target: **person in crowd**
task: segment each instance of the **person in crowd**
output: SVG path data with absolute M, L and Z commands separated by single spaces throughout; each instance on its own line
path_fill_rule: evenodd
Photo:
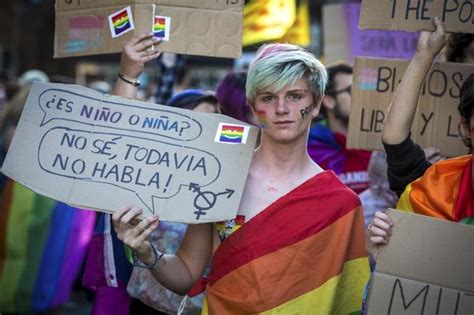
M 369 176 L 369 188 L 359 194 L 364 211 L 365 225 L 367 226 L 372 221 L 373 217 L 377 211 L 384 211 L 390 208 L 396 208 L 399 199 L 395 192 L 390 189 L 387 173 L 388 166 L 387 164 L 385 152 L 373 151 L 369 164 L 368 170 Z M 427 160 L 431 163 L 435 163 L 446 158 L 440 154 L 440 150 L 433 147 L 429 147 L 423 150 Z
M 232 234 L 220 236 L 212 223 L 189 225 L 175 255 L 165 254 L 149 241 L 150 234 L 158 227 L 159 219 L 155 215 L 138 222 L 142 209 L 126 207 L 113 213 L 113 224 L 118 236 L 137 256 L 135 263 L 151 270 L 154 277 L 168 289 L 184 296 L 193 286 L 196 293 L 205 290 L 204 312 L 214 314 L 255 313 L 269 311 L 329 314 L 358 312 L 361 308 L 363 289 L 369 275 L 369 266 L 364 245 L 363 216 L 359 198 L 331 172 L 325 171 L 310 159 L 307 150 L 308 132 L 312 119 L 318 114 L 326 87 L 327 75 L 324 66 L 311 54 L 297 46 L 286 44 L 262 45 L 249 69 L 246 86 L 247 101 L 263 126 L 260 146 L 255 150 Z M 113 89 L 117 95 L 133 98 L 136 94 L 136 86 L 132 84 L 142 71 L 145 63 L 155 58 L 158 53 L 150 48 L 156 44 L 148 34 L 133 37 L 123 48 L 121 63 L 121 76 Z M 200 279 L 211 256 L 211 269 L 207 280 Z
M 245 87 L 247 79 L 247 73 L 243 71 L 239 71 L 235 72 L 229 72 L 219 83 L 216 88 L 216 96 L 221 107 L 223 114 L 224 114 L 252 125 L 259 126 L 258 120 L 256 118 L 253 114 L 250 107 L 247 103 L 245 93 Z
M 422 32 L 419 39 L 416 52 L 405 73 L 394 97 L 382 131 L 382 139 L 387 154 L 388 174 L 391 189 L 401 196 L 396 209 L 403 210 L 447 220 L 469 224 L 474 224 L 474 212 L 472 200 L 472 190 L 474 178 L 472 166 L 472 141 L 474 137 L 474 120 L 473 116 L 474 98 L 474 73 L 465 79 L 460 90 L 460 102 L 458 108 L 460 115 L 460 122 L 464 132 L 464 142 L 469 149 L 470 154 L 441 161 L 432 165 L 427 161 L 422 149 L 410 139 L 410 130 L 413 122 L 418 100 L 419 92 L 434 59 L 446 42 L 444 28 L 439 18 L 435 18 L 434 23 L 437 29 L 433 32 Z M 376 259 L 379 247 L 388 242 L 393 228 L 393 220 L 383 212 L 377 212 L 368 227 L 367 235 L 368 239 L 367 247 L 370 254 Z
M 474 34 L 462 33 L 452 33 L 449 40 L 447 47 L 446 60 L 449 62 L 474 63 Z
M 65 204 L 40 195 L 13 181 L 1 174 L 0 203 L 0 313 L 33 313 L 51 311 L 69 302 L 69 298 L 81 267 L 92 233 L 95 217 L 94 212 L 74 208 Z M 22 86 L 18 93 L 7 103 L 4 117 L 0 123 L 1 137 L 0 145 L 2 153 L 6 153 L 11 142 L 29 91 L 36 73 L 28 72 L 21 79 Z
M 369 188 L 359 194 L 362 204 L 364 212 L 365 226 L 367 227 L 374 215 L 378 211 L 384 211 L 390 208 L 395 208 L 398 201 L 398 197 L 394 192 L 390 190 L 387 174 L 386 154 L 384 152 L 374 151 L 371 157 L 368 168 L 369 184 Z
M 361 192 L 368 188 L 369 184 L 369 180 L 367 170 L 371 155 L 371 151 L 351 149 L 346 149 L 346 142 L 352 96 L 351 91 L 353 75 L 353 70 L 351 65 L 344 63 L 337 63 L 327 67 L 328 75 L 328 83 L 326 89 L 326 94 L 322 101 L 322 109 L 323 115 L 326 119 L 322 122 L 320 121 L 313 126 L 310 131 L 308 145 L 308 151 L 312 159 L 325 170 L 333 170 L 346 185 L 357 193 Z
M 126 254 L 127 250 L 111 227 L 111 214 L 99 213 L 96 228 L 88 255 L 83 284 L 94 292 L 96 296 L 92 310 L 92 314 L 119 314 L 126 315 L 131 314 L 144 315 L 172 313 L 176 313 L 182 298 L 171 292 L 162 286 L 150 275 L 149 271 L 137 268 L 133 269 L 131 264 Z M 168 106 L 187 109 L 200 112 L 219 113 L 220 109 L 216 98 L 212 93 L 199 90 L 185 90 L 173 96 L 166 104 Z M 183 235 L 187 225 L 168 222 L 163 222 L 152 236 L 153 240 L 171 252 L 175 251 Z M 186 305 L 189 312 L 194 314 L 199 312 L 202 306 L 202 296 L 188 300 Z

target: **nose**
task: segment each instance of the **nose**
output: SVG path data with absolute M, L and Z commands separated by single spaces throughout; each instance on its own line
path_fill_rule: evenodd
M 276 106 L 276 113 L 279 114 L 287 114 L 289 111 L 286 100 L 283 98 L 278 98 L 278 100 Z

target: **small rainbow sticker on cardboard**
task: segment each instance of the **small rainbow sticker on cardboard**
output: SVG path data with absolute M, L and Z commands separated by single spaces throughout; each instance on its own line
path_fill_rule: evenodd
M 131 7 L 127 7 L 113 14 L 108 16 L 109 22 L 109 27 L 113 38 L 120 36 L 134 29 L 134 25 Z
M 378 76 L 378 72 L 377 69 L 373 68 L 363 68 L 360 70 L 359 79 L 359 89 L 362 90 L 376 90 Z
M 224 123 L 220 123 L 218 127 L 217 134 L 216 132 L 215 142 L 223 143 L 238 144 L 245 144 L 249 133 L 250 127 L 248 126 L 237 125 Z
M 168 41 L 169 40 L 170 28 L 170 17 L 162 16 L 154 16 L 153 31 L 154 37 L 158 39 L 160 39 L 164 41 Z

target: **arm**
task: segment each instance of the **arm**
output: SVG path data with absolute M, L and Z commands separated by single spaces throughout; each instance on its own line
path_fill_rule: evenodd
M 136 82 L 138 78 L 143 71 L 146 63 L 160 56 L 160 52 L 155 47 L 160 41 L 154 38 L 152 34 L 148 34 L 144 34 L 136 35 L 124 45 L 121 56 L 120 73 L 125 79 L 118 78 L 114 86 L 112 94 L 133 99 L 137 96 L 138 87 L 125 81 L 126 80 L 133 82 Z
M 419 39 L 416 52 L 407 69 L 395 94 L 382 130 L 382 140 L 387 154 L 388 174 L 391 189 L 400 195 L 408 184 L 424 174 L 425 170 L 431 165 L 426 159 L 423 150 L 410 139 L 410 132 L 417 106 L 419 96 L 419 92 L 429 70 L 435 57 L 446 43 L 445 33 L 441 22 L 437 17 L 433 20 L 437 29 L 433 32 L 422 32 Z
M 151 271 L 154 277 L 164 286 L 168 289 L 178 294 L 183 295 L 197 282 L 204 272 L 212 252 L 212 237 L 213 225 L 209 223 L 205 224 L 188 225 L 187 230 L 178 250 L 175 255 L 163 255 L 157 267 Z M 131 248 L 141 261 L 148 265 L 153 265 L 156 258 L 149 242 L 149 236 L 158 226 L 159 222 L 158 218 L 154 216 L 145 219 L 138 223 L 138 216 L 142 213 L 142 209 L 137 209 L 123 208 L 113 214 L 112 219 L 118 238 Z M 158 256 L 162 255 L 159 251 Z
M 422 32 L 420 35 L 416 52 L 407 69 L 396 92 L 389 109 L 389 111 L 382 130 L 382 141 L 387 144 L 391 145 L 400 143 L 408 137 L 413 121 L 418 101 L 419 91 L 435 57 L 446 43 L 445 33 L 441 22 L 438 17 L 433 20 L 437 29 L 433 32 Z

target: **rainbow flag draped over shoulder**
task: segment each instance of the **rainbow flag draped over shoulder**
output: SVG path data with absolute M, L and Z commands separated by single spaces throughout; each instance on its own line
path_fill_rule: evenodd
M 364 219 L 358 196 L 341 183 L 332 171 L 325 171 L 315 176 L 275 202 L 237 230 L 221 243 L 212 258 L 212 265 L 206 289 L 206 302 L 202 314 L 343 314 L 360 313 L 364 287 L 369 278 L 369 266 L 364 244 Z
M 95 217 L 95 212 L 76 209 L 67 205 L 39 195 L 9 179 L 2 194 L 0 214 L 0 312 L 33 312 L 42 311 L 68 302 L 71 290 L 81 266 L 93 229 Z
M 403 210 L 442 219 L 474 225 L 474 196 L 472 188 L 472 155 L 468 155 L 437 162 L 427 169 L 423 176 L 408 185 L 400 198 L 397 209 Z

